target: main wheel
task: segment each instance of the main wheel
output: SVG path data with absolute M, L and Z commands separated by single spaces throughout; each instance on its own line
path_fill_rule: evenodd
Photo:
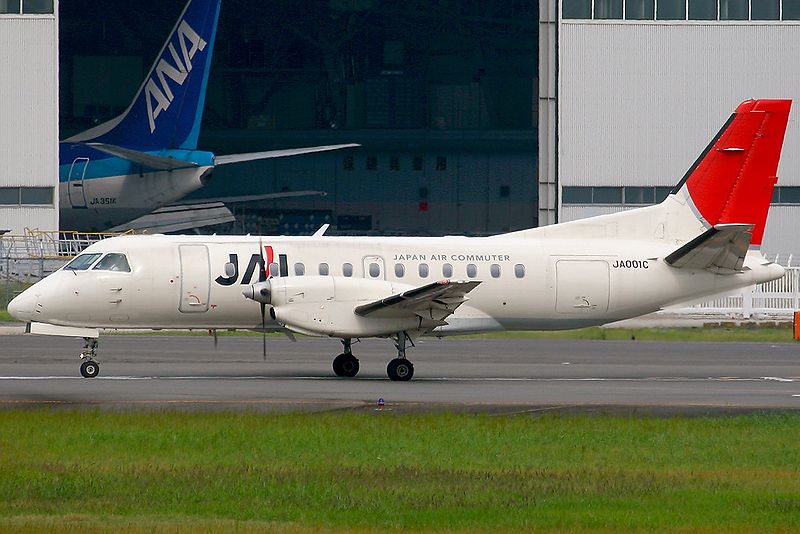
M 395 358 L 389 362 L 387 369 L 387 373 L 390 379 L 394 381 L 408 381 L 413 377 L 414 371 L 414 366 L 410 361 L 400 358 Z
M 80 371 L 81 375 L 85 378 L 94 378 L 98 375 L 99 371 L 99 366 L 95 361 L 89 360 L 82 363 L 80 367 Z
M 359 365 L 359 360 L 351 354 L 343 353 L 335 358 L 332 365 L 334 373 L 338 376 L 345 377 L 354 377 L 358 374 L 360 366 Z

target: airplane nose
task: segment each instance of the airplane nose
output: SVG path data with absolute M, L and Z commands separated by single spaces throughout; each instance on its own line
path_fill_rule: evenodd
M 7 311 L 16 319 L 24 322 L 31 321 L 33 317 L 34 307 L 36 303 L 36 298 L 30 290 L 25 290 L 8 304 Z

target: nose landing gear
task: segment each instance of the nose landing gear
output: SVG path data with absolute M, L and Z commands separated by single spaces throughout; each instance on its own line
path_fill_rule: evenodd
M 85 378 L 95 378 L 99 372 L 99 365 L 95 360 L 97 355 L 98 339 L 96 338 L 84 338 L 85 342 L 83 349 L 80 355 L 81 360 L 85 360 L 80 364 L 80 373 Z

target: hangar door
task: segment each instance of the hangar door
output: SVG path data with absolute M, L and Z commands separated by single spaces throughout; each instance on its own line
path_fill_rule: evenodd
M 180 280 L 181 293 L 178 311 L 186 313 L 198 313 L 207 311 L 210 291 L 210 269 L 208 248 L 204 245 L 179 245 L 181 279 Z
M 592 315 L 607 312 L 609 303 L 609 266 L 605 260 L 557 260 L 556 265 L 556 312 L 565 314 L 582 315 Z

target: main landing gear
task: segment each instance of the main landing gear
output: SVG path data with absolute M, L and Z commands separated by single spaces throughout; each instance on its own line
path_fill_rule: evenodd
M 85 342 L 83 349 L 80 355 L 81 360 L 85 360 L 80 364 L 80 373 L 85 378 L 95 378 L 99 372 L 99 365 L 95 360 L 97 355 L 98 339 L 96 338 L 84 338 Z
M 414 366 L 406 357 L 406 347 L 409 342 L 413 347 L 413 339 L 405 332 L 401 332 L 393 337 L 398 353 L 398 357 L 390 361 L 387 367 L 387 373 L 389 378 L 393 381 L 409 381 L 413 377 L 414 371 Z M 335 358 L 332 365 L 334 373 L 338 376 L 351 378 L 356 376 L 359 371 L 359 360 L 352 353 L 351 347 L 352 343 L 352 339 L 343 339 L 344 352 Z
M 351 339 L 342 339 L 342 343 L 344 347 L 344 352 L 335 358 L 332 365 L 334 373 L 338 376 L 351 378 L 357 376 L 359 369 L 359 361 L 352 353 L 351 347 L 352 341 Z
M 395 339 L 395 345 L 398 351 L 398 357 L 390 361 L 387 367 L 387 374 L 392 381 L 409 381 L 413 377 L 414 371 L 414 366 L 406 357 L 406 343 L 410 341 L 413 347 L 413 342 L 405 332 L 399 332 Z

